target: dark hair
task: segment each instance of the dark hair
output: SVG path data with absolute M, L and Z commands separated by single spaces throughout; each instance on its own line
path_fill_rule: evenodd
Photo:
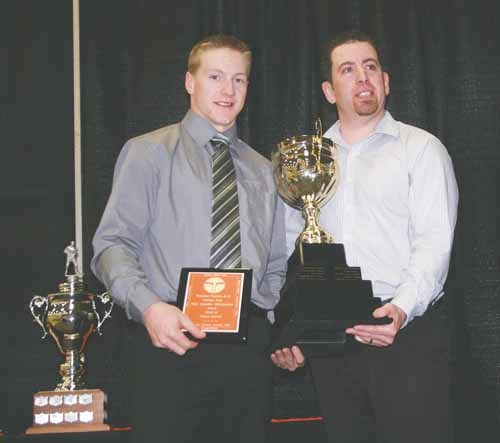
M 344 44 L 358 42 L 365 42 L 370 44 L 375 50 L 381 64 L 379 47 L 375 39 L 363 31 L 355 30 L 340 32 L 332 39 L 327 42 L 324 46 L 320 63 L 322 79 L 323 80 L 331 81 L 331 72 L 332 64 L 331 55 L 334 49 Z
M 249 75 L 250 71 L 252 54 L 248 45 L 244 42 L 236 37 L 222 34 L 215 34 L 207 37 L 195 44 L 189 53 L 187 70 L 192 74 L 196 72 L 200 65 L 201 61 L 201 55 L 208 50 L 226 48 L 234 50 L 241 53 L 246 57 L 248 64 L 247 72 Z

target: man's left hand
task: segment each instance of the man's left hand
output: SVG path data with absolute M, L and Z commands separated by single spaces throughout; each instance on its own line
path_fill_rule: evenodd
M 373 318 L 379 318 L 388 317 L 392 319 L 391 323 L 383 325 L 357 325 L 347 329 L 345 332 L 354 336 L 357 341 L 369 345 L 380 347 L 385 347 L 393 344 L 399 331 L 406 320 L 406 313 L 396 305 L 388 303 L 373 311 Z

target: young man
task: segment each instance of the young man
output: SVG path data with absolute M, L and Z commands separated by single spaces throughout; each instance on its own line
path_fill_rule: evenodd
M 329 441 L 346 443 L 379 442 L 449 442 L 453 439 L 450 413 L 449 331 L 438 308 L 448 270 L 457 210 L 458 194 L 452 163 L 445 148 L 438 139 L 424 130 L 396 121 L 384 107 L 389 91 L 389 75 L 382 69 L 376 47 L 371 38 L 362 32 L 340 34 L 327 49 L 328 79 L 321 84 L 326 100 L 338 107 L 338 121 L 324 134 L 335 142 L 341 174 L 337 191 L 321 211 L 321 223 L 345 248 L 347 261 L 350 266 L 360 266 L 364 279 L 371 280 L 375 297 L 383 299 L 383 305 L 372 313 L 375 318 L 389 317 L 393 322 L 383 325 L 354 325 L 345 331 L 359 342 L 360 351 L 339 357 L 309 359 L 320 406 L 324 415 Z M 305 364 L 305 357 L 297 346 L 275 352 L 270 358 L 283 369 L 293 370 Z M 295 240 L 303 225 L 300 212 L 287 208 L 286 220 L 288 250 L 292 251 Z
M 220 441 L 245 442 L 265 441 L 270 401 L 271 365 L 265 351 L 268 345 L 270 325 L 266 316 L 278 300 L 286 266 L 286 255 L 283 210 L 274 186 L 270 162 L 237 137 L 236 119 L 245 104 L 252 53 L 244 42 L 230 36 L 216 35 L 200 41 L 190 52 L 184 86 L 190 96 L 190 109 L 181 122 L 132 139 L 125 144 L 117 161 L 111 195 L 94 239 L 93 271 L 109 290 L 113 298 L 139 326 L 134 335 L 133 421 L 135 441 L 201 442 Z M 248 337 L 246 345 L 204 343 L 205 334 L 175 305 L 180 272 L 183 267 L 252 268 L 253 274 Z M 217 243 L 228 234 L 226 244 Z M 224 194 L 231 194 L 231 199 L 224 199 Z

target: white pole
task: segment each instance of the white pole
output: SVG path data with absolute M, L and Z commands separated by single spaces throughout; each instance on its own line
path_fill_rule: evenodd
M 81 102 L 80 79 L 80 32 L 79 9 L 79 0 L 73 0 L 73 72 L 74 94 L 74 166 L 75 188 L 75 238 L 79 253 L 77 258 L 78 268 L 83 274 L 84 270 L 82 264 L 83 252 L 82 206 L 82 187 L 81 154 Z

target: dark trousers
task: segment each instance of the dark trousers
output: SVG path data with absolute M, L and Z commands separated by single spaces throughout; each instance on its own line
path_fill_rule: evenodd
M 399 333 L 394 344 L 386 348 L 365 347 L 342 357 L 328 358 L 311 358 L 310 363 L 320 407 L 325 418 L 326 429 L 329 443 L 452 443 L 450 360 L 450 336 L 448 322 L 438 310 L 432 308 L 424 316 L 415 319 Z
M 144 328 L 140 327 L 133 335 L 134 349 L 135 377 L 133 389 L 133 441 L 143 443 L 166 442 L 171 443 L 198 442 L 266 442 L 271 400 L 271 365 L 268 353 L 270 326 L 266 319 L 251 315 L 249 320 L 248 343 L 244 345 L 236 344 L 216 344 L 200 343 L 198 347 L 181 356 L 153 347 Z

